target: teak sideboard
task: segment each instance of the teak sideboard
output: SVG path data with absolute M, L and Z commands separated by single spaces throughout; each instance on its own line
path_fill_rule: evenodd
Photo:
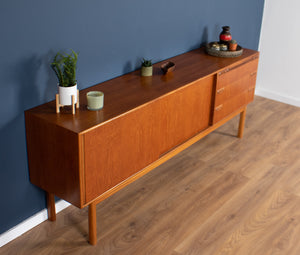
M 240 114 L 238 137 L 243 136 L 247 104 L 253 101 L 258 63 L 259 52 L 245 48 L 242 56 L 234 58 L 220 58 L 207 55 L 204 49 L 200 48 L 169 59 L 176 64 L 175 72 L 164 75 L 160 69 L 161 62 L 154 65 L 154 73 L 152 77 L 141 77 L 139 70 L 124 75 L 80 91 L 80 107 L 73 116 L 69 107 L 65 107 L 60 113 L 56 113 L 55 101 L 50 102 L 25 111 L 25 116 L 29 171 L 31 182 L 47 192 L 48 216 L 51 221 L 56 219 L 54 195 L 61 198 L 80 208 L 89 207 L 89 242 L 94 245 L 97 241 L 96 228 L 96 205 L 103 200 L 139 178 L 222 125 L 235 116 Z M 87 111 L 86 93 L 92 90 L 101 90 L 105 96 L 104 109 L 97 111 Z

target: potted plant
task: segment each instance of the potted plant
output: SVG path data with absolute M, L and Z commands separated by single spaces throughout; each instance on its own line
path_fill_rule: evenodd
M 73 104 L 77 103 L 78 98 L 77 97 L 77 91 L 76 70 L 78 54 L 72 50 L 71 54 L 63 53 L 58 52 L 55 56 L 51 66 L 55 73 L 58 79 L 59 105 L 72 105 L 72 95 L 76 96 L 75 97 L 75 101 Z
M 152 76 L 153 71 L 153 67 L 152 62 L 153 61 L 149 60 L 143 58 L 141 69 L 141 76 Z
M 229 50 L 232 51 L 236 51 L 237 47 L 237 41 L 235 40 L 231 40 L 229 43 Z

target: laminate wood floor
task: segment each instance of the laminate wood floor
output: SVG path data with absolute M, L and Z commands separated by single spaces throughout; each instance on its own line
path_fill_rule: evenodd
M 255 97 L 255 101 L 248 106 L 245 130 L 243 139 L 236 138 L 238 123 L 237 117 L 139 180 L 97 205 L 98 235 L 98 243 L 95 247 L 88 244 L 88 209 L 81 210 L 71 206 L 58 214 L 56 222 L 46 221 L 0 249 L 0 254 L 29 254 L 33 255 L 56 254 L 143 255 L 185 255 L 189 254 L 202 255 L 246 255 L 250 254 L 257 255 L 300 255 L 300 108 L 287 105 L 259 97 Z

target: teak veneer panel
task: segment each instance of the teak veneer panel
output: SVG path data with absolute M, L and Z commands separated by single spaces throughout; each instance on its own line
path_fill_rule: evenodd
M 30 178 L 31 182 L 43 189 L 58 196 L 79 207 L 82 205 L 81 192 L 80 174 L 79 155 L 80 146 L 77 134 L 56 125 L 46 122 L 27 112 L 25 113 L 27 141 L 28 161 L 30 172 Z
M 159 155 L 159 151 L 154 149 L 158 147 L 158 131 L 155 124 L 157 121 L 155 114 L 158 110 L 158 105 L 152 104 L 147 105 L 120 117 L 104 125 L 102 125 L 84 134 L 85 162 L 86 201 L 88 203 L 103 193 L 129 177 L 152 162 L 158 159 Z
M 214 83 L 214 77 L 210 76 L 194 83 L 187 87 L 174 92 L 145 105 L 104 125 L 102 125 L 84 134 L 85 162 L 85 171 L 86 203 L 90 202 L 106 191 L 118 184 L 156 160 L 163 154 L 182 143 L 196 134 L 209 126 L 211 106 L 212 94 Z

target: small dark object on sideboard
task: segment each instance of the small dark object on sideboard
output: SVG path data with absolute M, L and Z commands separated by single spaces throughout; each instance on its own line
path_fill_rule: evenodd
M 164 73 L 164 74 L 174 71 L 175 67 L 175 64 L 172 62 L 166 62 L 162 64 L 161 67 L 161 68 Z

